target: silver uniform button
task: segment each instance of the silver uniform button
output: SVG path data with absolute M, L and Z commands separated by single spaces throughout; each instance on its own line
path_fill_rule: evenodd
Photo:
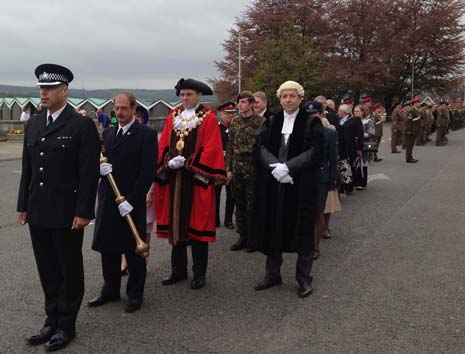
M 41 139 L 41 142 L 44 142 L 45 140 L 45 138 L 43 136 Z
M 41 187 L 45 184 L 42 182 L 40 182 L 39 185 Z
M 40 152 L 40 156 L 44 156 L 44 152 Z
M 41 172 L 44 170 L 43 167 L 40 167 L 39 170 Z

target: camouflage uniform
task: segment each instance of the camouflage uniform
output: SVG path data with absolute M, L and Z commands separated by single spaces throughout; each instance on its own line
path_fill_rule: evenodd
M 244 118 L 240 116 L 235 116 L 230 124 L 230 139 L 227 149 L 226 158 L 227 170 L 232 173 L 232 183 L 233 193 L 236 203 L 236 230 L 240 236 L 240 241 L 245 247 L 247 244 L 249 223 L 248 218 L 254 193 L 255 175 L 255 154 L 257 138 L 261 131 L 265 121 L 264 117 L 255 114 L 250 117 Z
M 406 156 L 406 162 L 416 162 L 412 154 L 415 143 L 416 138 L 420 131 L 421 118 L 422 114 L 421 110 L 415 106 L 411 106 L 407 111 L 405 123 L 404 127 L 405 127 Z

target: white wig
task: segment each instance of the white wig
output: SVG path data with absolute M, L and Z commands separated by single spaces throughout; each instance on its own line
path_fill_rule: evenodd
M 305 93 L 304 88 L 298 83 L 294 81 L 286 81 L 278 88 L 277 93 L 276 93 L 278 98 L 280 97 L 283 90 L 295 90 L 299 96 L 303 98 Z

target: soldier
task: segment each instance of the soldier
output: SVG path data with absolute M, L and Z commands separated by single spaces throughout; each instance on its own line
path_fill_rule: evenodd
M 430 136 L 432 132 L 432 128 L 434 123 L 434 117 L 432 111 L 433 111 L 433 107 L 432 105 L 428 105 L 425 110 L 427 115 L 427 117 L 425 129 L 425 143 L 427 142 L 431 142 Z
M 254 157 L 256 150 L 257 138 L 260 133 L 265 122 L 265 118 L 253 112 L 255 99 L 251 92 L 245 91 L 239 94 L 237 98 L 237 105 L 239 113 L 232 122 L 230 127 L 231 133 L 226 156 L 226 162 L 228 175 L 232 175 L 233 193 L 236 203 L 236 229 L 239 235 L 239 239 L 230 247 L 231 251 L 235 251 L 247 248 L 247 252 L 253 252 L 253 249 L 248 247 L 248 239 L 250 208 L 254 193 L 255 175 L 255 161 Z
M 427 104 L 425 103 L 421 103 L 420 108 L 421 116 L 420 121 L 419 130 L 416 141 L 416 145 L 419 146 L 423 146 L 425 143 L 425 133 L 427 125 L 427 122 L 429 118 L 427 110 Z
M 386 115 L 385 115 L 383 106 L 378 103 L 373 106 L 373 110 L 372 117 L 375 127 L 375 140 L 378 146 L 378 150 L 379 152 L 379 148 L 383 134 L 383 127 Z M 377 151 L 374 155 L 374 162 L 378 162 L 382 161 L 382 158 L 378 158 Z
M 397 145 L 399 145 L 399 142 L 401 138 L 402 132 L 402 126 L 404 118 L 404 115 L 401 107 L 401 103 L 400 102 L 396 104 L 392 114 L 391 138 L 391 152 L 394 153 L 399 153 L 401 152 L 397 149 Z
M 443 146 L 447 144 L 446 138 L 445 137 L 447 130 L 449 119 L 449 114 L 447 106 L 445 101 L 440 101 L 439 106 L 436 111 L 437 111 L 436 127 L 436 146 Z
M 227 147 L 230 139 L 230 131 L 229 127 L 233 118 L 236 114 L 236 104 L 230 101 L 224 103 L 218 107 L 218 111 L 220 114 L 222 119 L 219 125 L 220 128 L 224 155 L 226 156 Z M 229 229 L 235 229 L 232 220 L 234 210 L 235 202 L 232 189 L 231 179 L 229 177 L 226 187 L 226 196 L 224 226 Z M 216 226 L 220 227 L 220 208 L 222 184 L 216 186 Z
M 17 205 L 18 219 L 21 224 L 28 223 L 37 266 L 45 298 L 45 311 L 47 316 L 43 328 L 36 334 L 27 338 L 28 345 L 36 345 L 46 343 L 46 350 L 51 351 L 66 347 L 76 336 L 75 324 L 84 293 L 84 275 L 82 253 L 84 228 L 94 217 L 94 210 L 98 179 L 100 146 L 98 134 L 94 123 L 90 117 L 83 117 L 67 103 L 68 85 L 73 79 L 73 74 L 69 69 L 55 64 L 43 64 L 36 68 L 35 73 L 37 77 L 43 109 L 41 113 L 33 116 L 25 127 L 21 180 Z
M 407 163 L 415 163 L 419 161 L 413 158 L 412 152 L 415 144 L 416 138 L 419 132 L 420 126 L 421 115 L 420 104 L 420 98 L 415 98 L 411 100 L 412 107 L 411 105 L 407 111 L 407 116 L 405 122 L 406 160 Z
M 402 125 L 402 149 L 405 150 L 406 148 L 406 142 L 407 136 L 406 132 L 407 126 L 407 119 L 408 111 L 409 111 L 412 104 L 411 101 L 408 100 L 403 102 L 402 107 L 403 116 Z

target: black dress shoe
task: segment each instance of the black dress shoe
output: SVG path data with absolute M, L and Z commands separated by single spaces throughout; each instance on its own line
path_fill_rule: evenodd
M 128 313 L 132 313 L 140 309 L 142 305 L 142 299 L 130 299 L 125 306 L 124 311 Z
M 281 285 L 283 283 L 282 282 L 281 278 L 279 278 L 265 277 L 265 279 L 256 284 L 254 288 L 257 291 L 265 290 L 275 286 Z
M 50 338 L 54 335 L 56 331 L 56 327 L 48 326 L 44 326 L 38 333 L 33 335 L 26 338 L 27 343 L 30 345 L 39 345 L 45 343 L 50 340 Z
M 416 159 L 410 159 L 405 162 L 410 163 L 415 163 L 419 161 Z
M 297 292 L 298 296 L 303 298 L 308 296 L 312 293 L 313 289 L 311 283 L 312 282 L 302 282 L 301 284 L 300 282 Z
M 64 348 L 75 338 L 76 334 L 76 333 L 73 329 L 72 331 L 66 330 L 60 330 L 55 333 L 45 345 L 47 351 L 55 351 Z
M 120 300 L 120 295 L 114 296 L 101 295 L 91 300 L 87 303 L 88 305 L 88 307 L 97 307 L 106 304 L 106 303 Z
M 191 282 L 191 289 L 193 289 L 195 290 L 203 288 L 206 284 L 206 277 L 203 275 L 195 275 L 192 281 Z
M 233 223 L 231 222 L 225 222 L 224 224 L 226 228 L 230 229 L 234 229 L 235 228 Z
M 401 153 L 401 151 L 395 150 L 396 151 L 392 151 L 392 153 Z
M 320 252 L 318 248 L 315 248 L 313 252 L 313 260 L 317 260 L 320 256 Z
M 165 286 L 174 284 L 185 279 L 187 279 L 187 273 L 177 274 L 179 273 L 171 273 L 171 275 L 167 278 L 163 280 L 162 281 L 162 285 Z
M 239 238 L 230 248 L 231 251 L 238 251 L 246 248 L 246 242 L 241 238 Z
M 374 162 L 379 162 L 383 160 L 382 158 L 378 158 L 374 159 Z

